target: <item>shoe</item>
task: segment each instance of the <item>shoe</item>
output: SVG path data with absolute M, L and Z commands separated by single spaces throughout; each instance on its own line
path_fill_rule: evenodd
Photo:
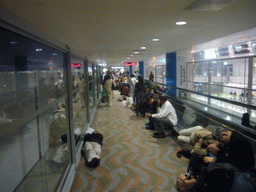
M 149 130 L 154 130 L 154 128 L 150 127 L 152 126 L 146 125 L 146 129 Z
M 96 167 L 100 164 L 97 163 L 99 163 L 97 158 L 94 158 L 90 161 L 92 162 L 88 162 L 88 167 Z
M 153 137 L 156 138 L 166 138 L 166 134 L 164 133 L 157 133 L 159 134 L 154 134 Z
M 177 157 L 180 158 L 182 157 L 182 151 L 178 151 L 176 154 Z

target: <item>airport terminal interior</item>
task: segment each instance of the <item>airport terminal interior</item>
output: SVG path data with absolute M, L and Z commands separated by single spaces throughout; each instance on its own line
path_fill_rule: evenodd
M 177 191 L 177 177 L 187 172 L 189 157 L 177 157 L 177 152 L 182 149 L 184 144 L 176 139 L 180 131 L 196 126 L 201 126 L 209 130 L 220 126 L 237 132 L 246 137 L 253 149 L 256 158 L 256 0 L 184 0 L 180 1 L 166 0 L 122 0 L 68 1 L 46 0 L 28 1 L 2 0 L 0 4 L 0 146 L 0 191 L 9 192 L 56 191 L 71 192 L 94 191 Z M 166 138 L 153 138 L 154 131 L 146 129 L 145 124 L 149 122 L 145 114 L 135 112 L 136 101 L 130 91 L 132 74 L 142 76 L 147 87 L 154 88 L 156 97 L 165 95 L 174 108 L 178 119 L 177 125 L 171 130 L 165 131 Z M 95 167 L 90 167 L 84 154 L 85 136 L 95 130 L 103 136 L 99 165 Z M 106 97 L 103 87 L 104 74 L 112 71 L 113 85 L 109 103 L 103 99 Z M 242 117 L 248 113 L 251 125 L 245 126 L 242 122 Z M 124 87 L 128 87 L 129 93 L 124 92 Z M 154 80 L 149 80 L 152 73 Z

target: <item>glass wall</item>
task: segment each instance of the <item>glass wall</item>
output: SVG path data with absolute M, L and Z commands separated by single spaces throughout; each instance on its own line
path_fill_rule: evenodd
M 67 176 L 72 164 L 76 162 L 74 150 L 70 150 L 79 142 L 79 137 L 85 130 L 88 124 L 87 120 L 88 110 L 92 110 L 96 107 L 95 100 L 99 97 L 95 96 L 97 84 L 96 78 L 99 77 L 98 70 L 94 70 L 93 65 L 90 65 L 88 70 L 84 59 L 74 56 L 70 56 L 69 51 L 64 48 L 53 48 L 41 43 L 0 27 L 0 120 L 1 137 L 0 142 L 0 155 L 1 157 L 0 168 L 2 175 L 0 179 L 0 191 L 56 191 L 62 182 Z M 87 107 L 86 103 L 90 103 L 90 108 Z M 89 71 L 88 79 L 86 76 L 87 71 Z M 76 153 L 80 153 L 78 149 Z M 87 86 L 89 90 L 87 93 Z
M 89 90 L 89 102 L 88 106 L 89 108 L 90 114 L 92 114 L 92 110 L 94 106 L 94 102 L 95 104 L 94 99 L 94 68 L 92 63 L 89 63 L 88 66 L 88 74 Z
M 76 144 L 77 144 L 80 138 L 81 133 L 85 131 L 87 120 L 87 116 L 86 97 L 86 80 L 85 75 L 86 77 L 85 70 L 85 65 L 83 60 L 73 56 L 71 58 L 71 64 L 72 84 L 72 91 L 73 111 L 74 125 L 74 129 L 76 140 Z
M 255 103 L 254 95 L 255 89 L 255 85 L 254 80 L 255 76 L 253 60 L 255 61 L 255 58 L 251 57 L 245 57 L 243 58 L 237 58 L 221 60 L 202 61 L 187 63 L 187 80 L 186 78 L 187 85 L 187 89 L 192 91 L 195 93 L 189 93 L 185 94 L 187 98 L 191 99 L 200 103 L 210 105 L 210 106 L 220 110 L 225 111 L 236 116 L 242 117 L 242 113 L 250 112 L 253 118 L 254 118 L 256 114 L 252 111 L 245 107 L 239 106 L 239 103 L 251 105 L 251 104 Z M 208 95 L 230 101 L 232 102 L 219 101 L 218 99 L 210 98 L 203 95 Z M 201 93 L 203 94 L 197 94 L 197 92 Z

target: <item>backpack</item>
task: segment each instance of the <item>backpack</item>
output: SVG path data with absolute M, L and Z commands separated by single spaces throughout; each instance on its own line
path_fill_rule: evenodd
M 129 95 L 129 90 L 128 86 L 124 86 L 122 90 L 122 95 Z

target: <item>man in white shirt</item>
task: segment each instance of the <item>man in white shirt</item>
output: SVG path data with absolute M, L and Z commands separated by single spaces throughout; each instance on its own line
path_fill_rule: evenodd
M 154 114 L 147 113 L 146 116 L 147 117 L 149 118 L 149 122 L 150 123 L 146 124 L 146 129 L 149 129 L 157 131 L 158 132 L 154 133 L 153 137 L 158 138 L 165 138 L 166 136 L 165 132 L 163 131 L 166 129 L 172 129 L 177 123 L 177 117 L 176 112 L 172 105 L 167 99 L 167 97 L 163 95 L 164 96 L 160 96 L 159 99 L 160 104 L 162 104 L 161 108 L 159 108 L 157 109 L 158 113 Z

